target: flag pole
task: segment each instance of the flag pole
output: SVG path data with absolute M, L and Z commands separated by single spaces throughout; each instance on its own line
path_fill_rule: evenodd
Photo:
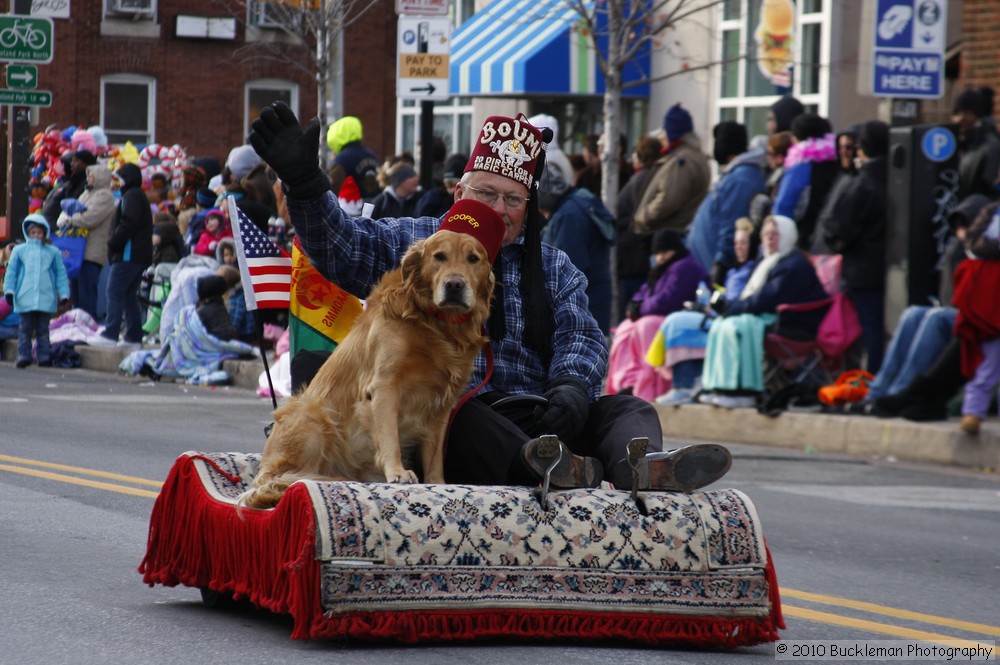
M 276 411 L 277 407 L 276 394 L 273 385 L 266 353 L 264 346 L 263 321 L 259 309 L 254 309 L 253 314 L 256 334 L 259 348 L 262 360 L 273 407 Z

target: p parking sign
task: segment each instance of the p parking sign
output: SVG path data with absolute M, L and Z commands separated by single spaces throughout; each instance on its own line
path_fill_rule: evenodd
M 929 130 L 924 136 L 921 142 L 921 149 L 924 155 L 930 160 L 934 162 L 943 162 L 949 160 L 954 154 L 957 148 L 957 141 L 955 135 L 948 129 L 944 127 L 936 127 Z

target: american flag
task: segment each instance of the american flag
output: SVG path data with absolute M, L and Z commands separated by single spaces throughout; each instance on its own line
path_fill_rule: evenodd
M 235 227 L 234 237 L 246 304 L 248 311 L 260 309 L 283 309 L 289 307 L 292 266 L 291 256 L 285 250 L 274 243 L 238 208 L 234 197 L 229 197 L 227 201 L 229 216 Z M 248 284 L 253 286 L 247 289 Z

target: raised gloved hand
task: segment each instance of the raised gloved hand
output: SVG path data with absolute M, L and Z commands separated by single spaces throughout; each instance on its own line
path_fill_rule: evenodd
M 543 396 L 548 400 L 548 405 L 537 407 L 534 414 L 537 423 L 528 434 L 535 436 L 546 434 L 554 434 L 564 442 L 574 439 L 585 426 L 589 411 L 589 396 L 585 385 L 580 379 L 566 376 L 550 379 Z
M 289 197 L 300 199 L 315 198 L 330 190 L 330 181 L 319 167 L 318 155 L 320 131 L 321 127 L 318 118 L 313 118 L 306 130 L 302 129 L 296 116 L 284 102 L 278 101 L 262 110 L 258 118 L 253 121 L 249 140 L 255 151 L 275 172 L 287 188 Z

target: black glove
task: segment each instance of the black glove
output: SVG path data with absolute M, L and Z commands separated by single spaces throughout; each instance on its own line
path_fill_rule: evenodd
M 626 315 L 629 320 L 634 321 L 638 320 L 641 316 L 640 309 L 642 304 L 638 301 L 633 300 L 628 303 L 626 307 Z
M 14 297 L 12 293 L 8 293 L 4 295 L 7 302 L 7 304 L 11 307 L 13 307 L 14 301 Z
M 319 119 L 314 117 L 304 132 L 296 116 L 284 102 L 278 101 L 262 110 L 258 119 L 253 121 L 249 141 L 257 153 L 275 172 L 286 187 L 289 197 L 300 199 L 315 198 L 330 190 L 330 181 L 319 167 L 318 157 L 320 126 Z
M 548 383 L 544 396 L 548 401 L 548 405 L 536 407 L 534 415 L 536 423 L 529 435 L 538 436 L 545 434 L 554 434 L 564 442 L 573 440 L 585 426 L 589 411 L 589 400 L 587 388 L 582 381 L 574 377 L 552 378 Z
M 709 305 L 711 309 L 720 315 L 725 315 L 728 302 L 725 296 L 725 291 L 716 290 L 712 295 Z
M 728 267 L 718 261 L 713 264 L 710 274 L 710 280 L 712 285 L 719 285 L 721 286 L 725 284 L 726 273 L 728 272 Z

